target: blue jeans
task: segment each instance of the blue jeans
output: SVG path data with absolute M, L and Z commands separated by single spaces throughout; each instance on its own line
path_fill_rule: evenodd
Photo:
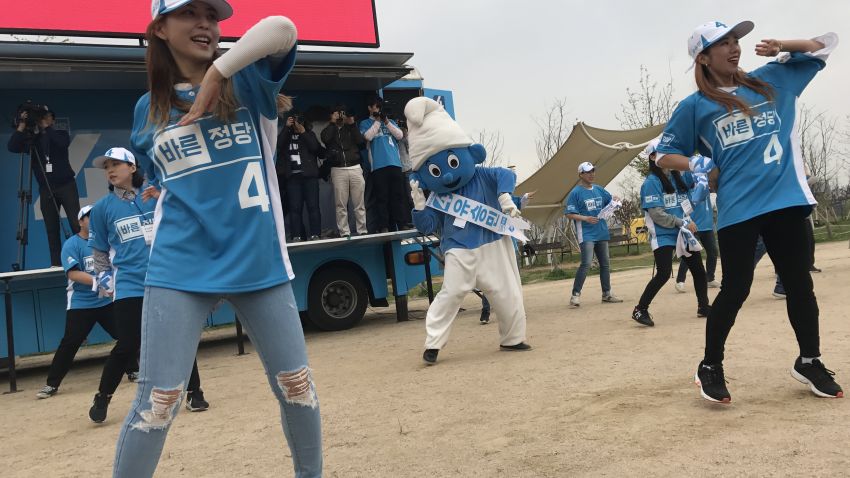
M 318 403 L 308 364 L 304 338 L 291 284 L 287 283 L 259 291 L 235 294 L 215 294 L 193 293 L 155 287 L 146 287 L 143 307 L 140 375 L 136 397 L 124 423 L 118 440 L 113 477 L 150 477 L 154 474 L 170 425 L 181 404 L 201 333 L 209 313 L 223 299 L 228 300 L 241 320 L 263 364 L 272 390 L 279 402 L 282 426 L 290 448 L 296 477 L 320 477 L 322 472 L 321 424 Z
M 581 257 L 581 264 L 576 273 L 572 291 L 572 295 L 580 295 L 583 286 L 587 275 L 587 272 L 591 265 L 594 252 L 596 255 L 600 269 L 600 278 L 603 296 L 610 294 L 611 290 L 610 281 L 610 271 L 609 258 L 608 241 L 588 241 L 580 243 Z

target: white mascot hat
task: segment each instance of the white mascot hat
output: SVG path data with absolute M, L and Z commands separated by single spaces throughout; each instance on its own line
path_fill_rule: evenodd
M 406 106 L 404 112 L 407 119 L 408 129 L 409 155 L 412 170 L 416 172 L 430 156 L 446 149 L 467 147 L 475 143 L 450 116 L 440 104 L 430 98 L 418 97 L 409 101 Z

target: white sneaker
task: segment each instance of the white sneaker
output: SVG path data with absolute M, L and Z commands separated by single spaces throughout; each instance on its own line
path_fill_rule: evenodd
M 721 284 L 720 282 L 716 280 L 713 280 L 707 283 L 708 288 L 720 288 Z
M 50 397 L 54 395 L 58 392 L 58 388 L 47 385 L 37 393 L 36 396 L 39 399 L 45 399 Z
M 580 305 L 580 294 L 573 294 L 570 299 L 569 305 L 575 307 L 579 307 Z
M 685 293 L 686 291 L 686 287 L 684 282 L 678 282 L 675 284 L 675 288 L 677 292 L 681 293 Z

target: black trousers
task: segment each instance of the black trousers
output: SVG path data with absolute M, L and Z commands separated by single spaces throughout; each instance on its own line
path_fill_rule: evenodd
M 391 231 L 400 230 L 410 221 L 406 219 L 408 215 L 406 210 L 408 202 L 406 197 L 405 183 L 406 179 L 400 167 L 394 166 L 389 166 L 372 171 L 371 175 L 372 183 L 372 193 L 374 197 L 375 225 L 378 233 L 385 229 Z
M 49 369 L 46 384 L 50 386 L 58 388 L 71 367 L 76 354 L 96 323 L 100 325 L 114 340 L 116 336 L 113 313 L 113 307 L 111 303 L 103 307 L 87 309 L 71 309 L 66 312 L 66 320 L 64 334 L 56 351 Z M 137 357 L 132 357 L 125 365 L 124 371 L 128 373 L 138 371 L 138 362 Z
M 114 393 L 120 383 L 123 376 L 124 366 L 128 360 L 136 360 L 140 351 L 143 297 L 131 297 L 117 300 L 113 302 L 113 312 L 115 324 L 114 328 L 117 341 L 106 361 L 102 374 L 98 391 L 102 394 L 110 395 Z M 188 391 L 195 391 L 200 389 L 200 379 L 195 360 L 187 387 Z
M 707 231 L 697 231 L 696 236 L 704 248 L 706 259 L 705 269 L 706 271 L 706 279 L 709 283 L 715 279 L 716 266 L 718 258 L 718 248 L 714 231 L 711 230 Z M 688 267 L 686 262 L 683 257 L 680 261 L 677 275 L 676 282 L 684 282 L 686 278 Z
M 753 261 L 758 235 L 762 237 L 768 253 L 785 288 L 787 313 L 796 336 L 802 357 L 820 357 L 819 340 L 819 311 L 809 270 L 811 259 L 809 254 L 800 252 L 810 250 L 805 223 L 810 207 L 792 207 L 771 212 L 719 230 L 718 235 L 723 276 L 721 290 L 714 302 L 706 324 L 705 363 L 714 364 L 721 363 L 724 357 L 725 342 L 734 323 L 738 312 L 748 296 L 753 279 Z
M 321 232 L 321 220 L 319 202 L 319 179 L 304 177 L 303 173 L 291 175 L 286 181 L 286 191 L 291 232 L 291 237 L 306 240 L 310 236 L 319 236 Z M 303 210 L 306 205 L 309 226 L 309 230 L 305 231 L 303 220 Z
M 66 184 L 58 187 L 50 187 L 53 192 L 52 198 L 46 186 L 39 189 L 40 201 L 40 207 L 45 225 L 52 266 L 62 266 L 61 249 L 64 239 L 60 235 L 60 217 L 58 208 L 64 208 L 71 229 L 75 235 L 80 230 L 77 218 L 80 208 L 78 192 L 75 181 L 70 181 Z
M 640 298 L 638 305 L 639 308 L 648 308 L 654 298 L 671 277 L 672 271 L 673 256 L 676 248 L 672 246 L 661 246 L 654 251 L 655 262 L 657 271 L 646 287 Z M 696 294 L 699 307 L 703 307 L 708 305 L 706 273 L 702 263 L 700 252 L 693 252 L 690 257 L 682 257 L 692 274 L 694 283 L 694 289 Z

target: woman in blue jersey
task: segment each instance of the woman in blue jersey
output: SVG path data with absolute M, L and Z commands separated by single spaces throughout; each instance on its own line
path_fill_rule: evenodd
M 67 279 L 67 298 L 65 332 L 55 353 L 49 369 L 45 387 L 37 393 L 37 398 L 44 399 L 56 394 L 63 379 L 70 369 L 74 358 L 80 347 L 91 331 L 95 324 L 99 324 L 113 339 L 118 337 L 115 330 L 112 301 L 109 297 L 99 297 L 95 283 L 94 270 L 91 248 L 88 244 L 89 234 L 89 215 L 93 206 L 85 206 L 80 209 L 78 216 L 80 231 L 63 243 L 61 253 L 62 263 Z M 138 365 L 134 355 L 126 364 L 128 379 L 136 380 Z
M 708 288 L 720 288 L 720 283 L 715 278 L 716 267 L 718 256 L 717 243 L 714 228 L 714 211 L 710 195 L 706 193 L 703 200 L 694 199 L 692 204 L 694 209 L 691 217 L 697 227 L 696 237 L 706 252 L 706 260 L 705 267 L 707 284 Z M 686 292 L 685 282 L 688 268 L 687 264 L 683 258 L 679 264 L 676 280 L 676 290 L 681 293 Z M 688 171 L 681 175 L 687 186 L 693 191 L 697 181 L 693 173 Z
M 808 385 L 817 396 L 840 397 L 844 394 L 820 359 L 818 308 L 809 271 L 810 259 L 804 252 L 808 246 L 804 220 L 816 202 L 806 182 L 796 125 L 796 102 L 806 86 L 825 65 L 825 59 L 837 44 L 837 36 L 831 33 L 809 40 L 761 40 L 754 49 L 758 56 L 780 56 L 775 60 L 747 74 L 738 67 L 741 51 L 738 40 L 753 29 L 753 22 L 745 21 L 730 27 L 720 22 L 711 22 L 698 26 L 689 40 L 689 52 L 694 61 L 697 91 L 679 103 L 664 131 L 656 159 L 660 167 L 706 173 L 713 165 L 698 157 L 688 158 L 696 151 L 712 158 L 717 169 L 718 236 L 723 274 L 723 286 L 714 303 L 707 321 L 705 355 L 694 376 L 703 397 L 712 401 L 727 403 L 731 401 L 723 372 L 724 345 L 738 312 L 749 292 L 753 277 L 752 262 L 758 236 L 762 237 L 786 290 L 788 315 L 799 345 L 799 354 L 790 373 L 794 378 Z
M 650 173 L 645 180 L 641 188 L 641 206 L 645 213 L 645 222 L 650 235 L 650 242 L 654 254 L 657 271 L 647 285 L 632 313 L 632 319 L 643 325 L 654 326 L 654 322 L 648 309 L 652 301 L 663 286 L 671 278 L 673 259 L 680 230 L 683 226 L 693 233 L 697 231 L 696 224 L 686 217 L 685 211 L 692 212 L 689 190 L 679 172 L 660 168 L 653 161 L 657 139 L 647 146 L 645 152 L 649 158 Z M 682 256 L 693 276 L 698 305 L 697 317 L 706 317 L 710 310 L 707 294 L 706 276 L 699 251 L 692 251 L 689 256 Z
M 161 188 L 145 288 L 140 372 L 143 379 L 117 442 L 114 476 L 153 476 L 166 436 L 180 403 L 202 330 L 211 311 L 223 299 L 232 305 L 253 341 L 279 405 L 282 427 L 289 443 L 296 477 L 320 477 L 322 468 L 321 428 L 318 401 L 290 280 L 294 277 L 288 258 L 274 160 L 277 132 L 277 96 L 295 61 L 297 31 L 286 17 L 267 17 L 252 27 L 225 54 L 219 54 L 220 22 L 234 13 L 225 0 L 153 0 L 152 20 L 147 29 L 147 62 L 150 91 L 141 97 L 136 106 L 131 145 L 139 159 L 149 165 Z
M 143 199 L 141 194 L 144 178 L 132 153 L 124 148 L 111 148 L 102 156 L 95 158 L 92 165 L 104 169 L 108 180 L 110 193 L 98 201 L 91 212 L 89 245 L 92 250 L 93 266 L 100 295 L 112 297 L 117 342 L 104 365 L 98 392 L 89 411 L 89 418 L 99 424 L 105 420 L 112 395 L 120 383 L 125 365 L 137 358 L 141 340 L 141 323 L 144 283 L 153 229 L 155 201 Z M 186 403 L 191 411 L 207 410 L 209 404 L 204 400 L 196 365 L 193 365 L 189 385 L 192 401 Z
M 595 176 L 595 168 L 591 162 L 583 162 L 578 166 L 579 182 L 569 194 L 566 201 L 565 214 L 573 223 L 581 254 L 581 263 L 576 273 L 571 293 L 570 303 L 571 307 L 579 307 L 581 291 L 595 254 L 599 263 L 601 288 L 602 292 L 602 302 L 621 304 L 622 300 L 611 293 L 609 251 L 608 244 L 610 237 L 606 220 L 598 217 L 600 212 L 615 198 L 601 186 L 593 183 Z

